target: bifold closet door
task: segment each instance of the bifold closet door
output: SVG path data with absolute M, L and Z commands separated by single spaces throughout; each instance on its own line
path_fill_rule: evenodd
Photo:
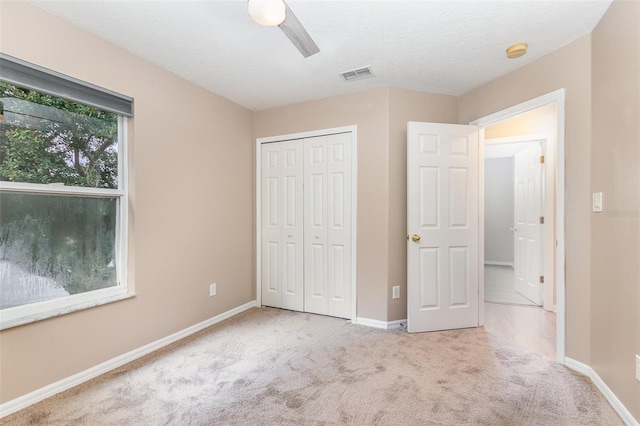
M 303 240 L 303 152 L 301 140 L 264 144 L 262 148 L 262 177 L 261 181 L 262 205 L 262 235 L 261 242 L 262 261 L 261 265 L 262 305 L 300 311 L 304 311 Z
M 352 232 L 351 228 L 352 212 L 352 133 L 340 134 L 310 138 L 303 141 L 304 149 L 304 289 L 305 311 L 315 313 L 346 318 L 351 318 L 352 280 Z

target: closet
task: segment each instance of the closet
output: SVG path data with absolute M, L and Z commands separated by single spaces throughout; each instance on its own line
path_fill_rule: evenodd
M 342 133 L 280 141 L 260 143 L 261 168 L 260 183 L 260 226 L 261 230 L 259 275 L 262 305 L 345 318 L 352 318 L 353 255 L 353 142 L 353 132 Z

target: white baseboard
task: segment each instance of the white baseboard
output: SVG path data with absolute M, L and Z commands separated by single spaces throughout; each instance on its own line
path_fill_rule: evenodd
M 639 426 L 638 422 L 631 414 L 595 371 L 591 366 L 572 359 L 568 357 L 565 357 L 565 365 L 570 368 L 590 378 L 591 380 L 605 397 L 627 426 Z
M 514 265 L 514 263 L 513 262 L 509 262 L 491 261 L 486 261 L 485 259 L 484 264 L 486 265 L 505 266 L 509 266 L 513 267 Z
M 391 321 L 387 322 L 378 320 L 364 318 L 358 317 L 356 324 L 362 325 L 374 328 L 389 330 L 390 329 L 396 329 L 401 328 L 405 325 L 407 321 L 406 319 L 402 320 Z
M 256 301 L 254 300 L 209 319 L 124 354 L 83 371 L 0 405 L 0 418 L 4 417 L 61 392 L 83 383 L 130 362 L 204 329 L 256 306 Z

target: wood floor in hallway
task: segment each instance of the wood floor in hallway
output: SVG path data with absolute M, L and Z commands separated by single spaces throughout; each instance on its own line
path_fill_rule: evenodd
M 485 331 L 509 339 L 519 346 L 544 356 L 552 360 L 556 360 L 556 313 L 546 311 L 540 307 L 535 307 L 494 303 L 485 302 Z

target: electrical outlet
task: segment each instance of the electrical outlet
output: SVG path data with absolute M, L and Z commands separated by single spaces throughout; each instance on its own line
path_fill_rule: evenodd
M 636 363 L 636 378 L 639 382 L 640 380 L 640 355 L 635 355 Z
M 213 284 L 210 284 L 209 292 L 210 296 L 214 296 L 216 295 L 217 287 L 216 283 L 211 283 Z
M 393 286 L 392 289 L 392 298 L 395 299 L 399 299 L 400 297 L 400 286 Z

